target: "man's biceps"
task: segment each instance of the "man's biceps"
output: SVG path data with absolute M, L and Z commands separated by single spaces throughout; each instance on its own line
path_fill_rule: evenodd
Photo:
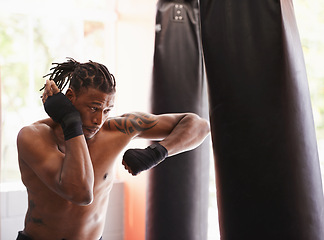
M 162 140 L 166 137 L 171 133 L 173 128 L 171 126 L 161 125 L 163 124 L 159 124 L 148 130 L 140 132 L 139 133 L 137 136 L 139 138 L 149 139 L 152 140 Z
M 172 115 L 166 115 L 158 119 L 158 123 L 155 129 L 158 131 L 163 132 L 167 132 L 167 133 L 172 131 L 178 123 L 180 118 L 176 116 Z
M 162 123 L 169 126 L 169 127 L 173 127 L 177 125 L 187 114 L 177 113 L 173 114 L 164 114 L 160 116 L 159 115 L 158 121 Z

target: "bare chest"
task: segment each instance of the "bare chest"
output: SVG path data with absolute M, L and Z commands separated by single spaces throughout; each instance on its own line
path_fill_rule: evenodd
M 100 194 L 101 190 L 105 192 L 110 189 L 115 177 L 115 173 L 116 165 L 119 162 L 117 156 L 111 152 L 107 151 L 103 149 L 91 148 L 90 146 L 89 151 L 93 167 L 95 181 L 94 182 L 94 193 L 95 195 Z

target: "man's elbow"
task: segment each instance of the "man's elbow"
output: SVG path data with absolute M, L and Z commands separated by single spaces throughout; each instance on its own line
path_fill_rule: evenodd
M 205 137 L 210 133 L 210 125 L 209 121 L 203 118 L 202 118 L 195 114 L 190 114 L 191 119 L 192 117 L 193 122 L 192 122 L 195 128 L 198 127 L 200 129 L 200 133 Z
M 93 190 L 91 186 L 87 186 L 83 185 L 83 188 L 81 184 L 77 186 L 69 184 L 68 186 L 61 183 L 59 192 L 61 196 L 67 200 L 77 205 L 84 206 L 91 204 L 93 200 Z
M 205 119 L 201 119 L 201 127 L 202 131 L 205 135 L 206 137 L 210 132 L 210 125 L 209 121 L 208 121 Z
M 75 204 L 81 206 L 85 206 L 90 205 L 93 201 L 93 195 L 92 191 L 84 191 L 77 193 L 70 197 L 69 201 L 70 201 Z

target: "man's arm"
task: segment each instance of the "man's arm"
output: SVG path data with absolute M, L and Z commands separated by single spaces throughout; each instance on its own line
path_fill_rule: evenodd
M 168 114 L 158 115 L 137 113 L 123 115 L 121 118 L 111 119 L 108 126 L 116 128 L 123 133 L 133 135 L 133 137 L 138 137 L 153 140 L 160 140 L 159 144 L 143 149 L 131 149 L 127 151 L 124 156 L 123 163 L 130 173 L 131 172 L 134 176 L 143 169 L 145 170 L 154 166 L 164 159 L 166 156 L 170 156 L 193 149 L 200 145 L 209 133 L 209 122 L 201 118 L 197 115 L 192 113 L 176 114 Z
M 186 113 L 182 114 L 172 114 L 156 115 L 152 115 L 152 118 L 156 118 L 157 125 L 152 128 L 141 132 L 136 136 L 139 137 L 154 140 L 161 140 L 159 143 L 165 147 L 168 152 L 168 156 L 176 155 L 176 154 L 193 149 L 200 145 L 209 133 L 210 130 L 208 121 L 202 118 L 195 114 L 191 113 Z
M 42 124 L 38 124 L 23 128 L 18 134 L 17 143 L 19 159 L 27 165 L 47 187 L 65 199 L 79 205 L 86 205 L 92 202 L 93 194 L 93 171 L 87 147 L 83 136 L 79 136 L 66 141 L 66 146 L 65 153 L 61 152 L 51 138 L 46 132 L 48 132 L 49 126 Z
M 65 142 L 65 153 L 60 152 L 55 142 L 52 140 L 50 127 L 45 124 L 39 124 L 23 128 L 19 133 L 17 143 L 19 156 L 35 173 L 48 187 L 64 198 L 79 205 L 86 205 L 92 202 L 93 197 L 94 174 L 91 160 L 85 138 L 82 131 L 82 123 L 79 114 L 69 101 L 63 94 L 59 93 L 59 90 L 53 81 L 47 81 L 43 95 L 43 103 L 48 114 L 62 126 Z

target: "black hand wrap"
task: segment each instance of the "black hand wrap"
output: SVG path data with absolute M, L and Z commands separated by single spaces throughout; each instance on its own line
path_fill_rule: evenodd
M 135 175 L 136 175 L 142 171 L 149 169 L 155 166 L 161 162 L 168 156 L 168 152 L 166 148 L 160 144 L 159 143 L 155 143 L 151 145 L 144 149 L 130 149 L 126 151 L 123 157 L 124 162 L 126 163 L 131 170 L 134 176 Z
M 82 123 L 81 118 L 79 113 L 68 98 L 61 92 L 48 97 L 44 104 L 45 111 L 54 121 L 60 123 L 63 130 L 65 141 L 66 141 L 72 138 L 83 134 L 82 127 Z

